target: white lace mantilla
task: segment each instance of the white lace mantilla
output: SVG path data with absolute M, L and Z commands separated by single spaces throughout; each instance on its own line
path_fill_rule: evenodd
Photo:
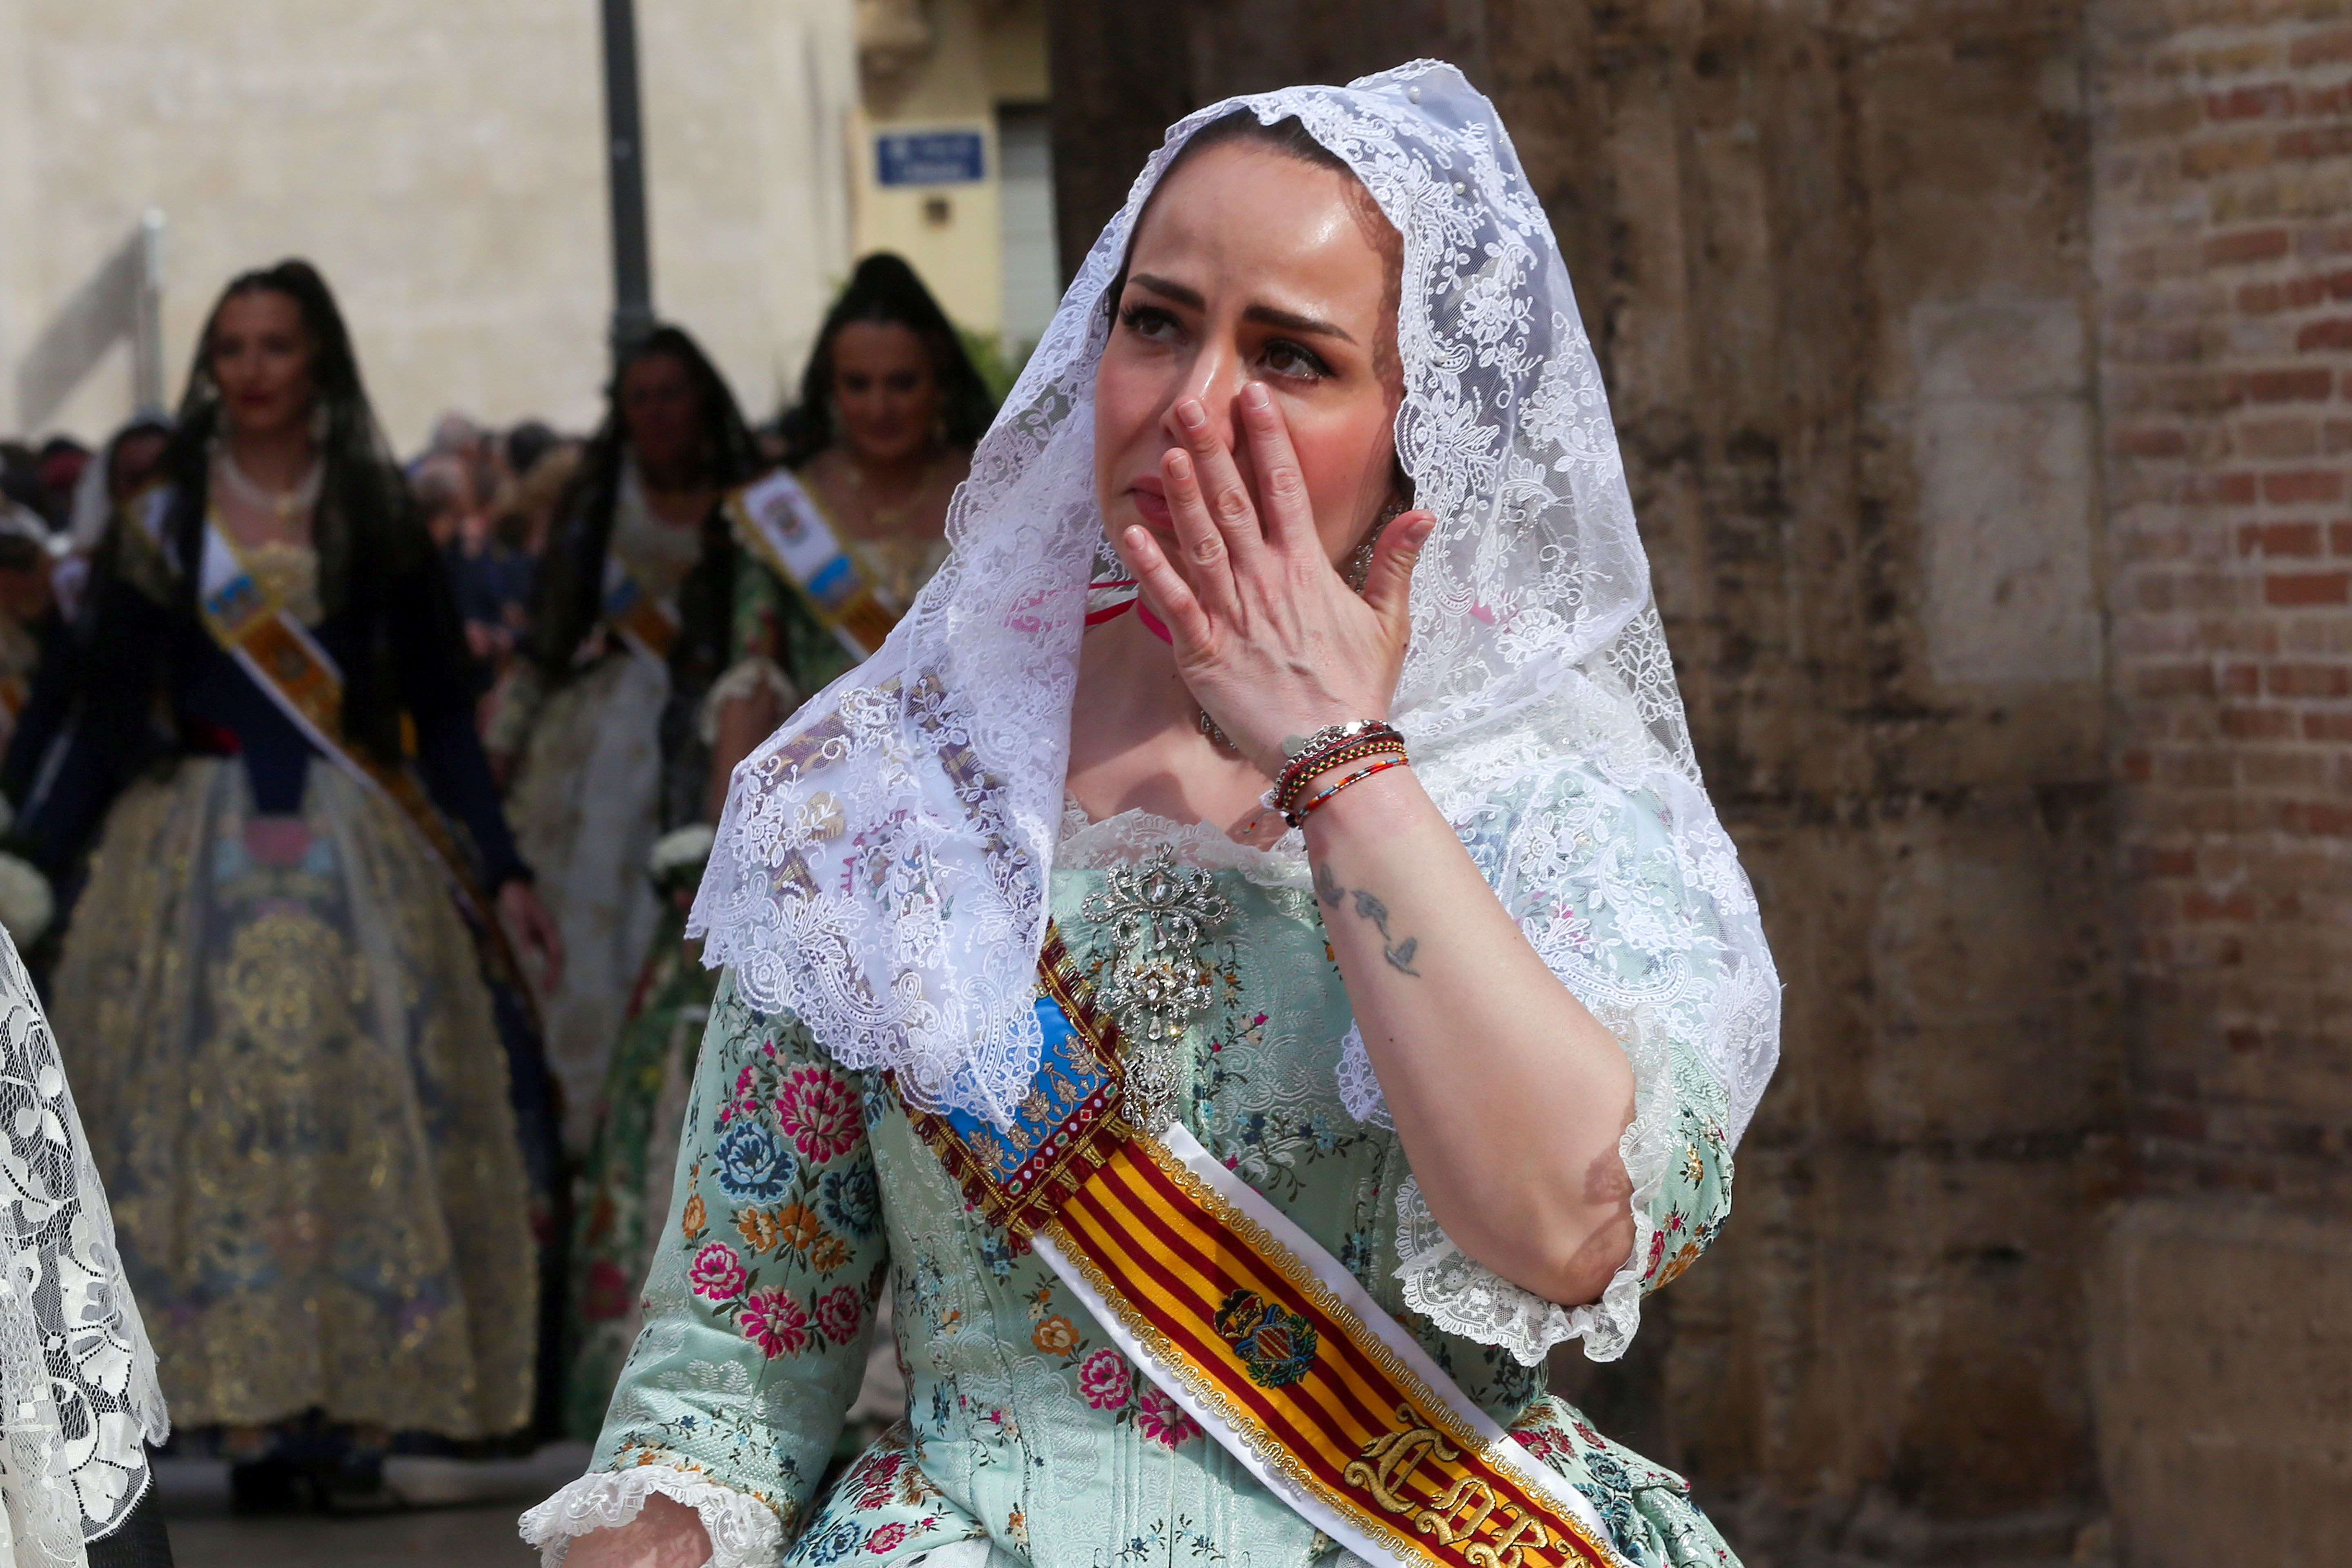
M 585 1474 L 521 1516 L 518 1529 L 524 1542 L 541 1550 L 542 1568 L 561 1568 L 572 1540 L 595 1531 L 624 1526 L 637 1519 L 649 1498 L 658 1493 L 696 1510 L 713 1547 L 702 1568 L 768 1568 L 781 1558 L 784 1544 L 782 1524 L 774 1511 L 758 1500 L 689 1470 L 657 1465 Z
M 81 1563 L 85 1540 L 100 1538 L 118 1527 L 151 1484 L 146 1446 L 165 1441 L 170 1427 L 151 1349 L 123 1274 L 109 1211 L 54 1041 L 13 942 L 0 935 L 0 1391 L 7 1417 L 0 1423 L 0 1559 L 22 1565 Z
M 1600 374 L 1557 243 L 1492 105 L 1449 66 L 1423 60 L 1354 82 L 1227 100 L 1175 125 L 1081 267 L 950 509 L 950 556 L 874 658 L 829 687 L 739 767 L 690 927 L 752 1006 L 794 1010 L 845 1067 L 891 1069 L 909 1102 L 1003 1118 L 1028 1090 L 1042 1045 L 1031 989 L 1062 819 L 1077 660 L 1088 592 L 1106 551 L 1093 475 L 1093 381 L 1108 330 L 1105 301 L 1149 195 L 1196 130 L 1232 114 L 1299 122 L 1358 176 L 1403 239 L 1397 342 L 1404 389 L 1394 436 L 1416 502 L 1440 519 L 1413 574 L 1412 641 L 1391 714 L 1412 745 L 1416 772 L 1539 952 L 1580 995 L 1600 982 L 1633 990 L 1701 1054 L 1724 1093 L 1736 1142 L 1778 1058 L 1777 994 L 1753 897 L 1698 781 Z M 1597 951 L 1563 908 L 1571 891 L 1581 908 L 1607 907 L 1614 951 Z

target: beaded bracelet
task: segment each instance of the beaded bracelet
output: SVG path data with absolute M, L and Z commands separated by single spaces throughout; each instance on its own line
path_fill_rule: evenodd
M 1402 736 L 1383 720 L 1360 720 L 1326 727 L 1292 748 L 1286 746 L 1289 757 L 1266 798 L 1267 804 L 1286 813 L 1307 781 L 1331 767 L 1335 755 L 1342 749 L 1380 740 L 1392 742 L 1392 750 L 1403 752 Z
M 1406 749 L 1401 738 L 1391 733 L 1360 738 L 1312 755 L 1312 771 L 1292 773 L 1289 770 L 1267 797 L 1275 809 L 1287 816 L 1308 784 L 1315 778 L 1340 767 L 1381 755 L 1406 756 Z
M 1407 760 L 1402 756 L 1394 756 L 1373 763 L 1346 775 L 1331 785 L 1322 790 L 1300 805 L 1294 816 L 1286 816 L 1285 821 L 1292 827 L 1300 827 L 1311 813 L 1348 787 L 1373 775 L 1392 768 L 1407 765 Z

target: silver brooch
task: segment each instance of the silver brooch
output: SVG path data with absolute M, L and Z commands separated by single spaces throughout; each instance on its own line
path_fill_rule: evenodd
M 1158 1131 L 1171 1115 L 1177 1073 L 1176 1043 L 1186 1026 L 1208 1007 L 1212 998 L 1210 974 L 1198 952 L 1209 935 L 1232 915 L 1232 907 L 1205 869 L 1177 867 L 1173 846 L 1161 846 L 1134 867 L 1108 870 L 1103 891 L 1089 895 L 1081 907 L 1084 916 L 1105 926 L 1112 955 L 1098 995 L 1117 1020 L 1129 1049 L 1128 1097 L 1130 1117 L 1146 1131 Z

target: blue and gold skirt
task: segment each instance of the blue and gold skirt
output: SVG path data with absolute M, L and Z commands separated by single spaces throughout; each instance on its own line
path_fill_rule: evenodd
M 113 1210 L 127 1275 L 149 1325 L 175 1426 L 264 1424 L 315 1410 L 330 1420 L 467 1438 L 514 1431 L 530 1418 L 539 1279 L 506 1061 L 473 942 L 436 868 L 395 808 L 321 762 L 311 767 L 299 817 L 257 817 L 241 764 L 205 757 L 126 792 L 111 810 L 55 975 L 53 1021 Z

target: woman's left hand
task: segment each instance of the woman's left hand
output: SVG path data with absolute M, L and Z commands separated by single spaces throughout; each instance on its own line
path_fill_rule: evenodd
M 565 960 L 560 930 L 528 880 L 517 876 L 502 885 L 497 894 L 498 913 L 510 934 L 525 952 L 537 955 L 541 963 L 541 989 L 551 992 L 560 982 Z
M 1387 717 L 1410 635 L 1409 593 L 1412 566 L 1435 521 L 1428 511 L 1407 511 L 1395 519 L 1378 540 L 1361 595 L 1352 592 L 1332 563 L 1309 506 L 1307 487 L 1281 413 L 1264 389 L 1253 382 L 1238 399 L 1258 492 L 1255 497 L 1203 404 L 1189 395 L 1175 406 L 1185 443 L 1162 456 L 1160 472 L 1179 549 L 1172 557 L 1147 528 L 1131 525 L 1116 543 L 1146 603 L 1169 628 L 1179 671 L 1195 700 L 1244 754 L 1271 777 L 1283 768 L 1286 743 L 1335 722 Z

